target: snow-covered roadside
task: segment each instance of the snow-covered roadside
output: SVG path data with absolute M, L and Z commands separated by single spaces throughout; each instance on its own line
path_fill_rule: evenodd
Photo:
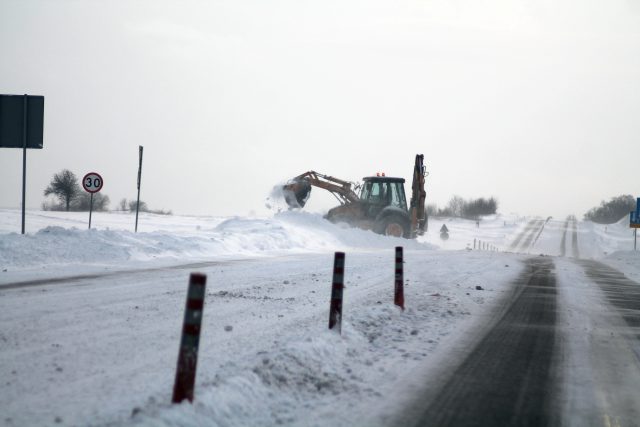
M 579 234 L 578 239 L 580 251 L 582 257 L 601 261 L 624 273 L 628 277 L 636 282 L 640 282 L 640 250 L 634 251 L 633 233 L 633 229 L 629 228 L 629 219 L 626 217 L 614 224 L 607 225 L 597 224 L 587 221 L 579 223 Z M 638 245 L 640 249 L 640 240 Z
M 146 425 L 239 425 L 353 425 L 366 418 L 366 425 L 383 424 L 400 409 L 407 372 L 425 368 L 442 339 L 483 315 L 508 289 L 508 283 L 520 270 L 516 257 L 507 264 L 498 254 L 461 251 L 438 252 L 424 239 L 416 241 L 383 237 L 368 231 L 340 227 L 305 212 L 285 212 L 270 218 L 212 218 L 145 216 L 143 232 L 130 232 L 130 214 L 97 213 L 95 230 L 82 229 L 79 214 L 32 212 L 26 222 L 43 226 L 25 237 L 8 230 L 20 212 L 1 211 L 0 258 L 0 284 L 57 276 L 73 276 L 88 271 L 134 270 L 131 274 L 88 278 L 35 287 L 0 290 L 0 342 L 0 376 L 8 379 L 0 397 L 0 406 L 6 410 L 5 425 L 83 425 L 135 423 Z M 210 276 L 199 366 L 196 405 L 169 406 L 188 271 L 152 268 L 171 264 L 192 263 L 200 260 L 222 262 L 202 264 L 202 270 Z M 344 335 L 326 331 L 332 256 L 334 250 L 347 251 Z M 404 245 L 407 259 L 406 283 L 407 310 L 403 313 L 392 306 L 393 274 L 393 246 Z M 457 232 L 452 242 L 466 237 Z
M 483 217 L 479 222 L 467 219 L 442 217 L 433 217 L 429 219 L 429 229 L 425 236 L 417 239 L 432 244 L 440 249 L 447 250 L 459 250 L 473 247 L 474 241 L 479 245 L 479 241 L 489 244 L 501 250 L 505 250 L 516 232 L 527 224 L 527 218 L 511 214 L 507 215 L 497 214 Z M 448 240 L 441 240 L 440 231 L 443 225 L 450 231 Z
M 97 213 L 96 221 L 110 226 L 90 230 L 63 227 L 70 218 L 58 212 L 30 212 L 28 220 L 50 221 L 45 227 L 23 236 L 14 232 L 0 233 L 0 283 L 42 276 L 56 270 L 55 274 L 121 268 L 126 265 L 130 268 L 152 261 L 156 265 L 165 265 L 197 260 L 228 259 L 307 253 L 324 253 L 337 250 L 375 250 L 401 245 L 408 249 L 433 249 L 432 245 L 404 239 L 386 238 L 367 231 L 341 227 L 324 220 L 320 215 L 301 212 L 286 212 L 277 214 L 272 218 L 200 218 L 200 224 L 191 217 L 171 217 L 147 214 L 145 220 L 149 229 L 154 223 L 156 228 L 149 231 L 134 233 L 128 230 L 130 215 L 111 213 Z M 19 211 L 1 210 L 2 225 L 12 224 Z M 71 213 L 74 218 L 79 213 Z
M 393 306 L 393 250 L 362 253 L 347 252 L 346 283 L 343 336 L 326 330 L 331 274 L 331 254 L 236 262 L 204 269 L 209 276 L 195 405 L 169 406 L 186 288 L 186 272 L 141 273 L 128 280 L 94 280 L 32 288 L 0 291 L 0 322 L 3 326 L 0 376 L 8 380 L 0 395 L 5 425 L 52 425 L 57 417 L 59 425 L 101 425 L 105 424 L 245 426 L 250 425 L 386 425 L 411 397 L 406 395 L 407 377 L 428 370 L 443 340 L 484 319 L 494 305 L 509 289 L 509 283 L 521 270 L 518 256 L 493 253 L 406 251 L 406 312 L 401 312 Z

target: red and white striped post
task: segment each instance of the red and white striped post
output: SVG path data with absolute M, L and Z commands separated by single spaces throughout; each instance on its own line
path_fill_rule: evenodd
M 206 275 L 198 273 L 192 273 L 190 277 L 184 319 L 182 334 L 172 400 L 173 403 L 179 403 L 186 399 L 192 402 L 194 395 L 195 376 L 196 372 L 199 341 L 203 312 L 206 282 Z
M 335 254 L 331 297 L 329 319 L 329 329 L 336 327 L 339 333 L 341 333 L 342 309 L 344 283 L 344 276 L 345 254 L 342 252 L 336 252 Z
M 395 283 L 394 304 L 398 306 L 403 310 L 404 310 L 403 273 L 403 247 L 399 246 L 395 248 Z

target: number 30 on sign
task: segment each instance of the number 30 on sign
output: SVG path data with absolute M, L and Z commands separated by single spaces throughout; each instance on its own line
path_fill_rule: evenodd
M 103 185 L 103 179 L 99 174 L 94 172 L 90 172 L 85 175 L 82 180 L 82 183 L 84 190 L 90 193 L 97 193 L 102 189 Z

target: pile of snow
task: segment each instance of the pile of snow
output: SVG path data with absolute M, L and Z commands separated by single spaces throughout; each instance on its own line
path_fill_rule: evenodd
M 473 319 L 510 290 L 509 282 L 523 270 L 515 255 L 500 257 L 487 253 L 458 253 L 453 256 L 471 269 L 458 274 L 441 264 L 443 253 L 424 262 L 420 253 L 407 253 L 407 309 L 403 312 L 391 304 L 391 286 L 374 286 L 364 277 L 347 286 L 345 316 L 341 335 L 326 329 L 326 305 L 320 309 L 320 316 L 313 315 L 311 322 L 297 321 L 295 329 L 287 328 L 286 333 L 265 347 L 233 356 L 219 365 L 212 377 L 200 381 L 195 404 L 170 405 L 167 398 L 154 400 L 136 412 L 129 424 L 138 426 L 186 427 L 196 425 L 227 426 L 270 426 L 274 425 L 335 426 L 365 425 L 370 426 L 396 425 L 392 421 L 412 398 L 411 388 L 423 386 L 425 367 L 439 361 L 432 358 L 433 352 L 449 338 L 454 343 L 456 330 L 473 324 Z M 284 310 L 284 318 L 297 315 L 296 310 Z M 314 287 L 313 283 L 299 283 L 295 287 Z M 357 265 L 352 273 L 366 274 Z M 314 313 L 316 308 L 308 309 L 304 312 Z M 366 293 L 357 292 L 362 286 Z M 507 259 L 511 267 L 504 264 Z
M 640 282 L 640 250 L 632 251 L 617 251 L 607 256 L 604 260 L 604 262 L 623 272 L 628 277 L 636 282 Z
M 158 216 L 158 229 L 136 233 L 123 228 L 118 221 L 123 218 L 130 219 L 130 215 L 102 213 L 94 219 L 97 229 L 80 229 L 74 226 L 69 228 L 69 217 L 60 214 L 46 216 L 42 213 L 37 213 L 41 221 L 43 216 L 48 219 L 46 227 L 24 236 L 17 233 L 0 234 L 0 268 L 14 270 L 46 265 L 66 265 L 77 264 L 112 265 L 130 261 L 142 262 L 156 259 L 169 260 L 183 260 L 187 258 L 207 259 L 268 256 L 295 253 L 321 253 L 338 250 L 366 250 L 391 248 L 400 244 L 409 249 L 432 249 L 432 245 L 404 239 L 384 237 L 369 231 L 342 227 L 329 222 L 320 215 L 301 212 L 281 212 L 270 218 L 233 218 L 196 221 L 179 216 Z M 147 215 L 140 220 L 146 223 L 145 228 L 149 230 L 153 216 Z M 185 228 L 184 223 L 191 222 L 191 226 Z M 104 228 L 105 223 L 112 226 Z
M 581 222 L 579 226 L 580 229 L 579 238 L 581 249 L 581 255 L 586 258 L 591 258 L 598 259 L 605 258 L 616 252 L 623 251 L 628 251 L 633 249 L 633 230 L 629 226 L 629 218 L 625 217 L 616 223 L 607 225 L 594 223 L 590 221 Z

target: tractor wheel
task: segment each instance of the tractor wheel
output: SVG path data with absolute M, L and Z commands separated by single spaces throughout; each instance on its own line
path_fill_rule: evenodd
M 380 234 L 388 236 L 401 237 L 408 238 L 410 233 L 410 226 L 408 221 L 404 218 L 398 215 L 390 215 L 379 220 L 375 231 Z

